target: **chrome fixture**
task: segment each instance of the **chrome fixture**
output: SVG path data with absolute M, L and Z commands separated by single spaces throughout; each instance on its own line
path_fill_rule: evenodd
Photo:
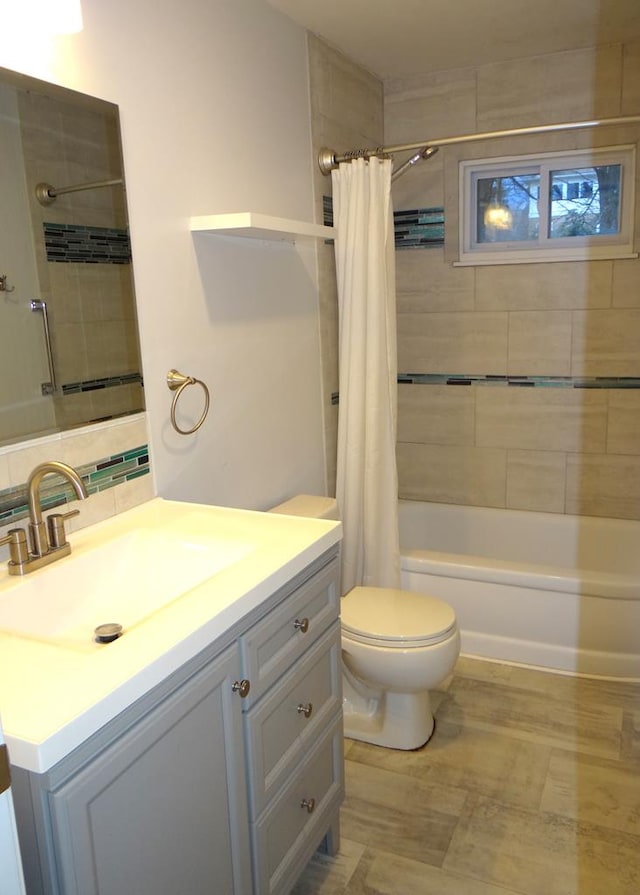
M 58 196 L 74 192 L 97 189 L 124 184 L 122 178 L 116 178 L 116 179 L 97 181 L 73 185 L 66 187 L 57 188 L 45 182 L 38 183 L 35 188 L 35 195 L 39 203 L 44 206 L 51 205 Z
M 50 381 L 41 384 L 41 391 L 44 396 L 51 395 L 56 392 L 57 385 L 51 335 L 48 314 L 47 305 L 44 300 L 33 299 L 30 303 L 30 307 L 31 311 L 42 313 L 43 321 L 45 346 L 46 350 Z
M 15 286 L 10 286 L 7 281 L 7 274 L 0 274 L 0 292 L 4 292 L 9 293 L 15 291 Z
M 414 154 L 396 169 L 392 171 L 391 180 L 392 183 L 422 159 L 428 159 L 438 152 L 438 147 L 432 146 L 425 146 L 418 152 Z
M 66 520 L 79 514 L 77 509 L 64 513 L 55 513 L 48 516 L 46 527 L 43 519 L 39 492 L 42 479 L 49 474 L 60 475 L 70 483 L 79 499 L 86 499 L 88 495 L 85 485 L 76 470 L 64 463 L 57 461 L 48 461 L 38 465 L 32 472 L 27 481 L 28 501 L 30 518 L 29 527 L 31 551 L 29 551 L 26 534 L 23 528 L 12 528 L 5 537 L 0 539 L 0 545 L 8 544 L 10 552 L 8 568 L 10 575 L 23 575 L 49 564 L 70 554 L 71 546 L 67 540 L 64 525 Z
M 176 432 L 183 435 L 189 435 L 195 433 L 202 425 L 208 413 L 210 402 L 210 398 L 209 389 L 203 381 L 181 373 L 175 369 L 171 369 L 167 374 L 166 382 L 169 389 L 175 392 L 171 405 L 170 416 L 172 425 Z M 199 419 L 193 427 L 189 429 L 184 429 L 180 428 L 176 420 L 176 411 L 178 400 L 185 389 L 189 386 L 196 384 L 200 385 L 204 392 L 204 409 Z
M 342 162 L 349 162 L 357 158 L 386 157 L 396 152 L 423 150 L 426 147 L 433 148 L 497 138 L 541 134 L 569 130 L 640 123 L 640 115 L 562 123 L 488 132 L 437 139 L 423 140 L 417 143 L 401 144 L 393 146 L 350 150 L 341 155 L 325 147 L 319 150 L 318 164 L 322 174 L 327 175 Z

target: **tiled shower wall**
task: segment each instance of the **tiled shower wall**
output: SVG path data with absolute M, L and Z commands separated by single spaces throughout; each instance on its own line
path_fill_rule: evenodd
M 381 82 L 312 35 L 308 35 L 312 144 L 315 151 L 324 146 L 339 151 L 356 146 L 380 145 L 383 137 L 383 91 Z M 338 310 L 334 253 L 333 244 L 319 243 L 317 248 L 319 277 L 320 327 L 322 359 L 323 401 L 327 481 L 330 493 L 335 493 L 337 426 L 337 406 L 331 397 L 338 392 Z M 323 175 L 316 165 L 314 180 L 315 221 L 323 222 L 323 197 L 331 194 L 331 178 Z
M 640 377 L 640 260 L 552 263 L 459 268 L 451 265 L 457 257 L 458 160 L 638 142 L 640 127 L 628 127 L 533 138 L 523 137 L 447 148 L 416 167 L 393 185 L 395 209 L 445 206 L 445 247 L 397 251 L 398 359 L 400 373 L 530 377 L 526 387 L 484 381 L 467 384 L 400 384 L 398 463 L 401 497 L 453 503 L 640 519 L 640 391 L 632 377 Z M 626 44 L 525 59 L 385 83 L 385 142 L 389 144 L 562 121 L 640 114 L 640 40 Z M 611 386 L 607 377 L 622 377 L 617 387 L 570 387 L 588 376 L 590 386 Z M 570 377 L 557 387 L 535 377 Z M 636 252 L 640 247 L 640 215 L 636 214 Z

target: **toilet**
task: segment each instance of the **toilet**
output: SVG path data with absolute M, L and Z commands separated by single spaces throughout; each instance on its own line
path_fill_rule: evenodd
M 452 671 L 460 651 L 460 637 L 454 610 L 440 599 L 401 589 L 360 586 L 343 595 L 341 602 L 344 732 L 347 737 L 391 748 L 407 750 L 418 748 L 429 740 L 435 727 L 429 692 L 443 681 Z M 271 509 L 276 513 L 338 520 L 337 503 L 333 498 L 299 495 Z

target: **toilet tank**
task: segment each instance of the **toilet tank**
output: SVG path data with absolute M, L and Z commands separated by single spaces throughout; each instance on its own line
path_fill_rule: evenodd
M 338 508 L 335 498 L 313 495 L 298 495 L 270 509 L 269 512 L 289 515 L 332 520 L 339 521 Z

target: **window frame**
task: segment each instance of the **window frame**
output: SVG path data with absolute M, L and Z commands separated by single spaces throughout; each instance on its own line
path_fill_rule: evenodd
M 633 258 L 639 257 L 634 249 L 635 185 L 635 164 L 636 148 L 633 144 L 515 156 L 466 160 L 459 162 L 459 259 L 454 266 L 469 266 L 598 259 Z M 590 236 L 548 237 L 550 172 L 604 165 L 621 165 L 620 208 L 620 229 L 619 233 Z M 540 226 L 538 240 L 504 241 L 493 243 L 477 242 L 477 183 L 479 179 L 540 172 L 539 205 Z

